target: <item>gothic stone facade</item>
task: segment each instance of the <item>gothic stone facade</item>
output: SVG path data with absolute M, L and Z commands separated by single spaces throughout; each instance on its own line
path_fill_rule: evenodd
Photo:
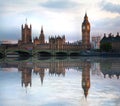
M 47 42 L 45 42 L 45 37 L 43 29 L 43 27 L 41 27 L 40 37 L 39 35 L 39 37 L 35 37 L 33 40 L 33 44 L 32 41 L 31 35 L 32 29 L 31 25 L 30 24 L 30 29 L 26 23 L 24 29 L 22 24 L 22 36 L 21 40 L 18 41 L 19 48 L 20 47 L 27 45 L 32 47 L 32 46 L 37 49 L 46 50 L 74 50 L 72 51 L 85 50 L 90 49 L 90 23 L 89 23 L 87 14 L 85 14 L 84 20 L 82 24 L 82 43 L 72 43 L 66 42 L 65 35 L 61 37 L 60 36 L 50 37 L 49 36 L 49 41 Z
M 31 24 L 29 28 L 27 24 L 27 22 L 23 28 L 23 24 L 21 27 L 22 31 L 21 30 L 22 35 L 21 40 L 18 41 L 18 44 L 28 44 L 32 43 L 32 28 Z

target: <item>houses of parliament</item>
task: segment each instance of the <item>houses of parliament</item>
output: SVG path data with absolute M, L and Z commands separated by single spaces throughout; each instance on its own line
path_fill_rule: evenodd
M 53 36 L 49 37 L 49 41 L 47 42 L 45 42 L 45 37 L 43 29 L 43 25 L 41 28 L 41 31 L 39 37 L 35 37 L 32 41 L 32 27 L 30 24 L 30 28 L 27 24 L 27 22 L 24 26 L 22 25 L 21 27 L 22 31 L 21 31 L 22 33 L 21 40 L 18 41 L 18 46 L 21 47 L 25 47 L 23 46 L 28 45 L 29 49 L 31 46 L 31 50 L 33 48 L 44 50 L 44 49 L 47 50 L 70 50 L 74 51 L 81 50 L 85 50 L 90 49 L 90 22 L 89 24 L 87 13 L 85 13 L 84 20 L 82 24 L 82 43 L 72 43 L 66 42 L 66 40 L 65 35 L 61 36 Z

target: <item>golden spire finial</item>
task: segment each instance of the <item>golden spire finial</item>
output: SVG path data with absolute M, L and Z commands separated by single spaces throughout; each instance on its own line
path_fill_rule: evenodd
M 88 20 L 87 11 L 85 11 L 85 14 L 84 19 L 87 20 Z
M 41 27 L 41 33 L 43 33 L 43 24 Z
M 85 15 L 87 15 L 87 11 L 85 11 Z
M 25 21 L 27 25 L 27 17 L 25 20 Z

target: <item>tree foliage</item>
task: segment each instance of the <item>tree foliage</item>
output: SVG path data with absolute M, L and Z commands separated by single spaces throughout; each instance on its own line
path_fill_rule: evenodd
M 100 46 L 100 50 L 106 52 L 110 52 L 112 50 L 112 46 L 111 43 L 102 43 Z

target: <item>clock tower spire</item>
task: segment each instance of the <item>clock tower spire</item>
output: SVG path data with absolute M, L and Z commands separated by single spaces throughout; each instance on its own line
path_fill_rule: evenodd
M 85 13 L 84 20 L 82 24 L 82 43 L 84 50 L 90 49 L 90 22 L 89 24 L 87 13 Z

